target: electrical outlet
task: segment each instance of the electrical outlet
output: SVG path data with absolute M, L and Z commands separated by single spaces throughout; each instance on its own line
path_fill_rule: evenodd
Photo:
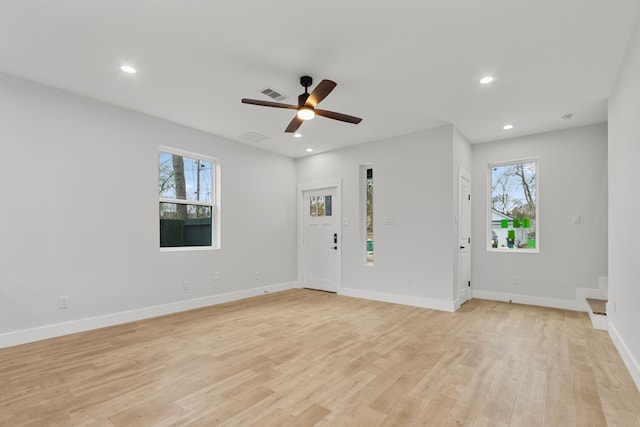
M 256 272 L 255 275 L 255 280 L 260 280 L 260 272 Z
M 518 276 L 515 276 L 514 274 L 512 281 L 512 285 L 519 285 L 519 280 Z
M 60 296 L 59 299 L 59 309 L 68 309 L 69 307 L 69 296 Z
M 214 272 L 212 277 L 213 279 L 213 281 L 220 281 L 221 279 L 221 273 L 219 272 Z
M 408 287 L 412 287 L 413 283 L 413 282 L 412 278 L 408 278 L 407 281 L 406 286 Z
M 190 281 L 189 280 L 185 280 L 183 283 L 183 288 L 182 286 L 183 291 L 189 291 L 191 287 Z

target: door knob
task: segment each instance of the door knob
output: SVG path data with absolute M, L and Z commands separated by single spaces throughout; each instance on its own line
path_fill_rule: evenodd
M 330 247 L 330 249 L 338 250 L 336 249 L 338 249 L 337 245 L 335 246 Z
M 460 249 L 464 249 L 465 247 L 464 246 L 460 246 Z

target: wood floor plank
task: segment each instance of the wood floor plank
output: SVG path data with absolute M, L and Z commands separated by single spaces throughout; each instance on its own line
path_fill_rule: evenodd
M 530 367 L 524 370 L 510 422 L 510 425 L 524 427 L 541 426 L 543 421 L 546 386 L 546 372 Z
M 575 363 L 571 369 L 571 376 L 572 394 L 576 408 L 580 408 L 576 413 L 576 424 L 580 426 L 584 425 L 597 426 L 607 426 L 606 419 L 592 367 L 588 365 L 580 363 Z
M 456 406 L 449 412 L 448 416 L 443 425 L 448 426 L 468 426 L 473 425 L 474 420 L 478 419 L 482 409 L 485 405 L 500 372 L 501 362 L 497 360 L 486 358 L 480 360 L 480 364 L 473 374 L 467 377 L 466 387 L 460 392 Z
M 571 379 L 569 368 L 555 365 L 550 367 L 547 371 L 547 376 L 545 398 L 543 413 L 543 421 L 542 425 L 546 427 L 562 426 L 571 427 L 576 427 L 576 421 L 575 416 L 576 410 L 572 394 Z
M 316 424 L 325 417 L 332 411 L 326 408 L 316 404 L 312 404 L 296 417 L 295 420 L 296 424 L 300 426 L 312 426 Z
M 640 395 L 607 333 L 593 330 L 586 313 L 472 299 L 455 313 L 450 313 L 339 296 L 335 294 L 296 289 L 0 350 L 0 427 L 81 426 L 115 427 L 130 426 L 158 427 L 173 426 L 432 426 L 629 426 L 640 425 Z

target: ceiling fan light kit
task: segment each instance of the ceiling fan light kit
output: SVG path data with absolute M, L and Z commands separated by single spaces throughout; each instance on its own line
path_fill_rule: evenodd
M 313 109 L 305 107 L 301 107 L 298 111 L 296 116 L 302 120 L 310 120 L 314 118 L 315 117 L 315 113 Z
M 310 76 L 301 76 L 300 83 L 306 91 L 298 96 L 298 105 L 286 104 L 274 102 L 243 98 L 242 103 L 255 105 L 298 110 L 296 114 L 285 130 L 286 133 L 292 133 L 296 132 L 303 122 L 312 119 L 317 115 L 336 120 L 348 123 L 357 124 L 363 120 L 357 117 L 331 111 L 316 109 L 316 106 L 338 85 L 330 80 L 322 80 L 310 94 L 307 89 L 312 85 L 313 81 Z

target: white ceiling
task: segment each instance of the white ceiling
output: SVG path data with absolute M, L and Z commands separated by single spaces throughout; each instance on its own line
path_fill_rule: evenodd
M 0 0 L 0 72 L 22 77 L 289 156 L 303 156 L 308 146 L 319 152 L 452 123 L 473 143 L 606 121 L 606 102 L 637 17 L 640 3 L 636 0 L 405 0 L 372 2 L 368 0 L 326 0 L 318 3 L 289 0 L 55 0 Z M 312 75 L 315 84 L 326 77 L 339 84 L 319 107 L 364 118 L 358 126 L 319 117 L 302 125 L 303 138 L 298 140 L 283 132 L 295 111 L 240 104 L 241 97 L 272 100 L 257 91 L 269 85 L 291 97 L 283 102 L 296 103 L 300 93 L 299 76 Z M 270 138 L 260 143 L 244 142 L 239 136 L 254 131 Z M 118 66 L 124 63 L 132 64 L 140 71 L 134 76 L 121 73 Z M 487 73 L 497 77 L 494 83 L 483 87 L 477 81 Z M 570 122 L 558 119 L 567 112 L 576 114 Z M 516 125 L 510 132 L 501 130 L 506 122 Z

